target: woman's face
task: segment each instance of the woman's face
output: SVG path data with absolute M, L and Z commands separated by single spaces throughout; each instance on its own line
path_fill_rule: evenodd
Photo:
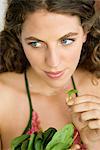
M 21 40 L 23 48 L 27 58 L 31 65 L 33 69 L 34 74 L 40 79 L 41 79 L 45 82 L 52 87 L 59 87 L 64 86 L 67 81 L 68 81 L 75 70 L 78 64 L 82 47 L 82 46 L 86 39 L 86 35 L 84 32 L 79 19 L 77 16 L 65 15 L 52 13 L 45 11 L 41 10 L 27 16 L 27 18 L 23 25 L 21 36 Z

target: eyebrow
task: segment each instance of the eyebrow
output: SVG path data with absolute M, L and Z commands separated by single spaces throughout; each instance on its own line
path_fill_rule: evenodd
M 60 38 L 59 39 L 59 40 L 65 38 L 69 38 L 69 37 L 78 35 L 79 34 L 75 32 L 71 32 L 67 34 L 66 34 Z M 25 37 L 25 41 L 30 40 L 36 40 L 44 42 L 44 41 L 41 40 L 33 36 L 31 36 L 26 38 Z

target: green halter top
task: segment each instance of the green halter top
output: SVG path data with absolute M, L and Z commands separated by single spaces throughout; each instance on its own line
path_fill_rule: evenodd
M 28 133 L 28 131 L 31 127 L 32 121 L 32 114 L 34 110 L 32 106 L 31 96 L 30 93 L 28 81 L 27 76 L 26 70 L 24 73 L 25 82 L 26 90 L 28 98 L 30 110 L 30 114 L 28 123 L 23 133 L 24 135 L 27 131 Z M 73 84 L 73 88 L 76 89 L 76 87 L 73 76 L 71 76 L 72 84 Z M 77 98 L 78 95 L 77 92 L 76 94 L 75 92 Z

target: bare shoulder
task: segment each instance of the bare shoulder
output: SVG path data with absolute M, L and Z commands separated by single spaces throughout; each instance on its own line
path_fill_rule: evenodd
M 22 74 L 19 74 L 11 72 L 4 72 L 6 73 L 1 73 L 0 76 L 0 91 L 2 91 L 0 94 L 0 99 L 2 99 L 4 95 L 4 97 L 9 97 L 14 93 L 12 92 L 16 91 L 20 90 L 18 91 L 22 90 L 23 87 L 24 77 Z
M 29 113 L 27 97 L 26 96 L 26 92 L 24 78 L 24 74 L 10 73 L 2 73 L 4 74 L 0 74 L 0 134 L 2 141 L 2 143 L 4 147 L 4 149 L 8 149 L 9 146 L 11 141 L 14 137 L 16 137 L 22 133 L 27 123 Z M 23 123 L 22 121 L 23 119 Z
M 78 69 L 80 70 L 77 70 L 75 74 L 76 84 L 78 88 L 80 95 L 87 94 L 94 95 L 100 97 L 100 78 L 96 78 L 96 76 L 95 76 L 91 73 L 85 70 L 84 70 Z
M 17 97 L 18 91 L 20 94 L 20 90 L 21 91 L 23 87 L 22 86 L 23 79 L 22 75 L 20 75 L 16 73 L 10 73 L 6 72 L 8 73 L 1 73 L 0 76 L 0 123 L 3 122 L 4 118 L 4 116 L 6 116 L 7 115 L 8 117 L 8 112 L 9 114 L 11 109 L 13 109 L 10 107 L 14 106 L 15 100 L 14 102 L 16 95 Z
M 17 88 L 18 85 L 22 85 L 23 84 L 19 84 L 21 80 L 22 83 L 24 77 L 23 74 L 23 73 L 7 72 L 3 72 L 5 73 L 0 73 L 0 84 L 1 88 L 4 84 L 5 87 L 9 86 L 10 88 L 13 84 L 13 87 L 15 84 Z M 19 81 L 19 82 L 18 83 L 18 81 Z

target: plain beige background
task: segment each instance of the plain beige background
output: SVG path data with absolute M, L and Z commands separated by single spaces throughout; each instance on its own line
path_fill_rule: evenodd
M 0 31 L 3 29 L 4 25 L 4 20 L 5 14 L 7 7 L 7 0 L 0 0 Z

